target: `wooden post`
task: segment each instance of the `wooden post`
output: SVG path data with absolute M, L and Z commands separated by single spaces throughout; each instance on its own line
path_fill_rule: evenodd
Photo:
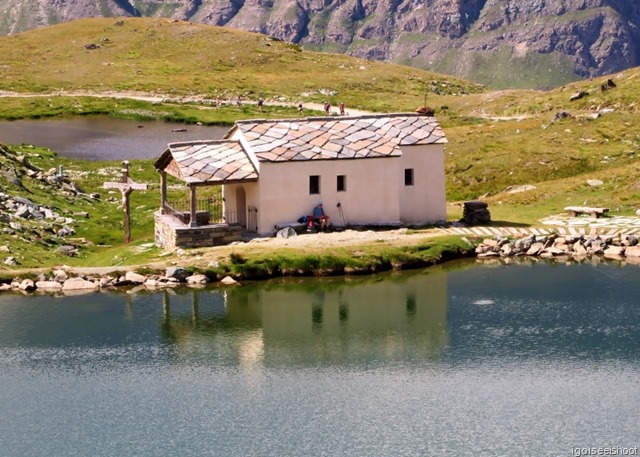
M 165 171 L 163 170 L 159 170 L 161 177 L 161 214 L 166 214 L 166 212 L 165 207 L 167 199 L 167 175 Z
M 130 201 L 129 196 L 133 190 L 147 190 L 147 184 L 134 183 L 129 177 L 129 162 L 125 160 L 122 163 L 120 182 L 106 182 L 103 184 L 103 188 L 116 188 L 120 190 L 122 194 L 122 202 L 124 214 L 124 228 L 125 234 L 124 241 L 126 245 L 131 241 L 130 224 Z
M 196 227 L 197 225 L 196 217 L 197 211 L 197 205 L 196 186 L 192 185 L 190 187 L 190 220 L 189 227 Z

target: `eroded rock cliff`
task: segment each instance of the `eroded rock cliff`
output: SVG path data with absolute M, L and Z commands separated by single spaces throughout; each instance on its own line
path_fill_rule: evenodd
M 626 0 L 302 0 L 180 0 L 168 3 L 157 0 L 108 0 L 98 3 L 88 0 L 0 0 L 0 8 L 7 12 L 0 21 L 0 31 L 5 34 L 87 16 L 161 16 L 230 27 L 269 35 L 319 50 L 344 53 L 360 57 L 403 63 L 460 76 L 496 87 L 541 87 L 558 85 L 571 80 L 611 73 L 640 64 L 640 4 Z

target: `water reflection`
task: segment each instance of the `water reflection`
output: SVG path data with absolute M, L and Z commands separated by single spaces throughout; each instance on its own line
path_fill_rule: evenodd
M 224 348 L 232 353 L 221 356 L 270 365 L 291 364 L 375 363 L 386 360 L 414 360 L 429 359 L 439 356 L 447 343 L 446 306 L 447 302 L 446 274 L 404 275 L 403 280 L 388 281 L 365 279 L 346 282 L 341 279 L 329 279 L 321 281 L 291 280 L 229 289 L 224 292 L 224 309 L 220 304 L 202 303 L 212 297 L 207 291 L 192 291 L 191 316 L 172 313 L 172 302 L 185 303 L 169 291 L 163 293 L 164 322 L 163 327 L 166 338 L 178 347 L 181 355 L 191 358 L 219 351 L 217 336 L 231 331 L 235 336 L 233 345 Z

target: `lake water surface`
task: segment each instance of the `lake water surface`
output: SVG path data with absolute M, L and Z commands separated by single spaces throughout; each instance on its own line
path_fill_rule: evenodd
M 475 266 L 450 271 L 436 270 L 361 278 L 293 279 L 267 282 L 227 289 L 184 290 L 155 293 L 111 293 L 64 297 L 0 294 L 0 456 L 60 456 L 569 456 L 585 446 L 629 448 L 640 445 L 640 302 L 637 291 L 638 267 L 538 264 L 495 267 Z
M 221 139 L 230 127 L 188 125 L 184 124 L 158 121 L 136 121 L 110 118 L 105 116 L 88 116 L 62 119 L 0 121 L 0 142 L 7 144 L 30 144 L 51 149 L 65 157 L 78 158 L 90 160 L 116 160 L 147 159 L 159 157 L 166 148 L 168 143 L 185 141 Z M 172 130 L 187 130 L 178 132 Z

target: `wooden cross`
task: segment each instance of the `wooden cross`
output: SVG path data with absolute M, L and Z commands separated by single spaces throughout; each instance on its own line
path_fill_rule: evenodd
M 120 182 L 106 182 L 103 184 L 103 188 L 116 188 L 120 190 L 122 194 L 122 200 L 124 212 L 124 216 L 125 244 L 127 244 L 131 241 L 130 226 L 130 205 L 129 196 L 133 190 L 147 190 L 147 184 L 134 183 L 129 176 L 129 161 L 126 160 L 122 162 L 122 168 L 121 170 L 122 174 Z

